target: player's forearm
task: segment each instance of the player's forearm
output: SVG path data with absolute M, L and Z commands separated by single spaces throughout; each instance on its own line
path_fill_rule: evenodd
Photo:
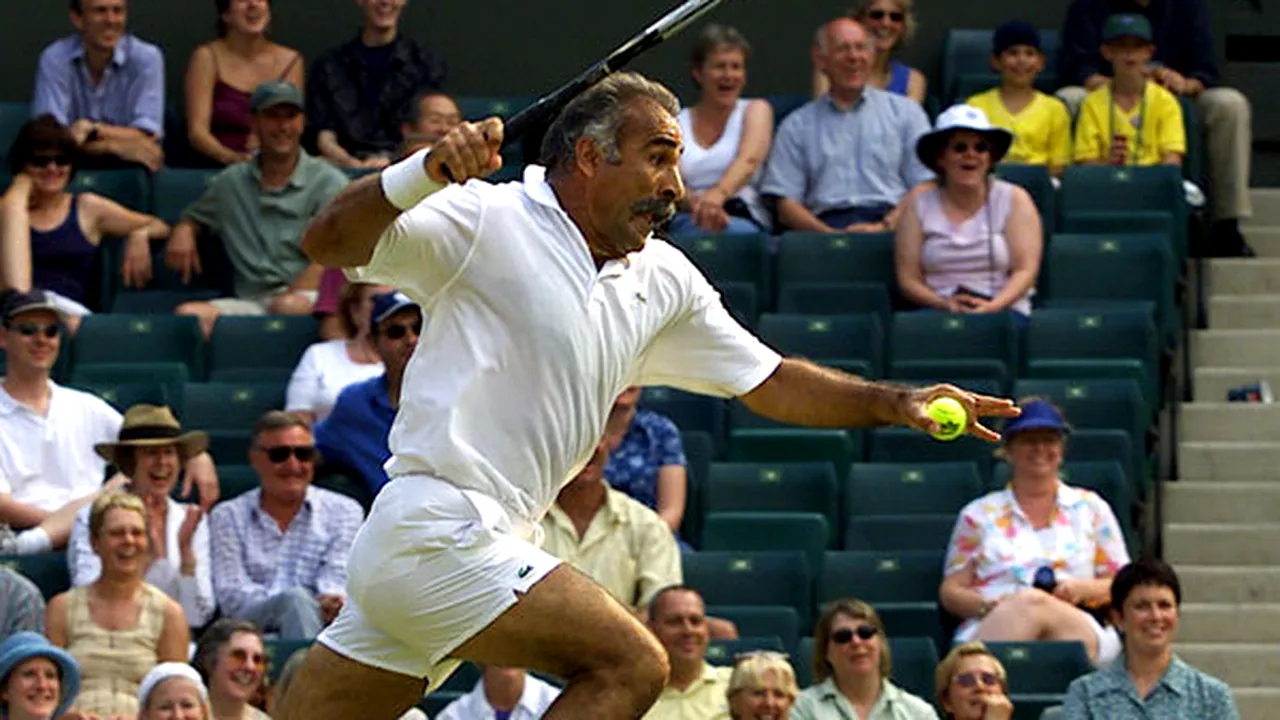
M 901 422 L 909 390 L 904 387 L 868 381 L 839 371 L 794 358 L 785 358 L 772 376 L 741 400 L 755 413 L 784 423 L 812 427 L 841 428 L 882 426 Z
M 371 174 L 352 182 L 330 201 L 308 227 L 301 242 L 302 249 L 313 261 L 327 267 L 358 267 L 368 264 L 379 239 L 401 212 L 386 199 L 380 180 L 380 174 Z

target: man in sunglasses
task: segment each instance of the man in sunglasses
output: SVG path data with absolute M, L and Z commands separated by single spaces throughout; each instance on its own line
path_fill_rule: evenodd
M 64 545 L 70 535 L 77 511 L 103 490 L 107 464 L 94 450 L 95 444 L 116 441 L 123 421 L 122 415 L 103 400 L 86 392 L 64 387 L 52 381 L 51 376 L 60 354 L 65 317 L 56 301 L 43 289 L 23 293 L 11 291 L 0 300 L 3 325 L 0 329 L 0 343 L 7 366 L 0 387 L 0 522 L 18 531 L 33 529 L 31 533 L 18 532 L 16 553 L 35 552 Z M 181 494 L 189 497 L 193 485 L 198 486 L 201 506 L 206 509 L 218 499 L 217 475 L 211 457 L 202 451 L 188 462 Z M 108 486 L 119 486 L 126 480 L 118 476 Z
M 364 513 L 357 502 L 346 496 L 313 486 L 316 451 L 310 428 L 300 416 L 280 411 L 269 411 L 254 424 L 248 460 L 261 479 L 261 486 L 215 507 L 210 517 L 214 595 L 224 616 L 251 621 L 268 632 L 278 632 L 283 639 L 312 639 L 333 619 L 344 604 L 348 554 Z
M 684 718 L 702 718 L 727 717 L 727 689 L 733 668 L 713 666 L 704 660 L 711 636 L 704 600 L 696 590 L 682 585 L 663 588 L 650 600 L 648 626 L 666 651 L 670 665 L 669 679 L 658 700 L 642 720 L 680 720 Z
M 423 316 L 419 306 L 402 293 L 396 291 L 375 296 L 372 305 L 370 329 L 377 353 L 384 364 L 385 374 L 349 386 L 340 393 L 330 414 L 315 426 L 316 444 L 326 462 L 349 468 L 360 475 L 371 495 L 375 495 L 389 481 L 384 465 L 391 455 L 388 439 L 399 403 L 404 371 L 416 345 L 423 326 Z

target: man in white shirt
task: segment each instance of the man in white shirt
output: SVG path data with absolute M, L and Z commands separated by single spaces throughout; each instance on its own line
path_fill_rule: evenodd
M 936 431 L 924 408 L 934 397 L 955 396 L 975 417 L 1016 415 L 1009 401 L 978 397 L 949 386 L 915 390 L 873 383 L 779 355 L 734 322 L 716 292 L 678 249 L 648 236 L 672 214 L 684 191 L 679 173 L 678 102 L 669 90 L 634 73 L 619 73 L 585 91 L 565 108 L 545 136 L 542 166 L 528 168 L 522 183 L 467 182 L 441 189 L 448 176 L 460 182 L 490 174 L 501 165 L 502 122 L 462 123 L 438 144 L 345 189 L 306 231 L 303 249 L 321 265 L 346 267 L 352 279 L 394 285 L 432 316 L 409 364 L 390 443 L 389 477 L 352 549 L 347 601 L 335 623 L 322 633 L 275 716 L 279 720 L 391 719 L 416 703 L 427 685 L 438 686 L 460 661 L 537 670 L 569 681 L 547 718 L 634 718 L 642 715 L 662 691 L 668 670 L 665 651 L 629 610 L 586 576 L 538 548 L 539 522 L 561 487 L 590 460 L 616 395 L 630 385 L 668 385 L 719 397 L 738 397 L 754 411 L 780 421 L 826 428 L 900 424 Z M 991 440 L 998 436 L 975 422 L 970 432 Z
M 64 331 L 63 315 L 45 291 L 35 290 L 25 293 L 11 292 L 4 301 L 0 343 L 6 354 L 6 375 L 0 383 L 0 521 L 20 531 L 52 521 L 62 527 L 61 519 L 69 518 L 58 544 L 65 543 L 77 510 L 89 501 L 102 489 L 107 463 L 93 451 L 96 444 L 115 441 L 123 421 L 120 413 L 98 397 L 54 383 L 49 377 L 59 353 Z M 206 452 L 191 460 L 182 492 L 189 495 L 192 481 L 199 486 L 201 505 L 211 506 L 218 496 L 218 484 L 212 461 Z
M 482 677 L 470 692 L 448 705 L 436 716 L 436 720 L 535 720 L 541 717 L 559 695 L 559 689 L 517 668 L 485 667 Z

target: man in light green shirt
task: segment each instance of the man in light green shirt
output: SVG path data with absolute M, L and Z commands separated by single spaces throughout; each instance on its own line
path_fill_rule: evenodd
M 695 590 L 682 586 L 672 586 L 659 591 L 650 602 L 648 626 L 668 653 L 670 665 L 668 682 L 657 702 L 642 720 L 728 720 L 727 688 L 733 668 L 712 666 L 704 660 L 710 638 L 704 601 Z

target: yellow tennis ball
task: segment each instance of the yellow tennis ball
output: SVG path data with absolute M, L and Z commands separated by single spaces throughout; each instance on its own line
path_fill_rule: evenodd
M 931 435 L 936 439 L 942 441 L 952 441 L 966 433 L 968 422 L 967 413 L 963 405 L 955 399 L 950 397 L 941 397 L 930 402 L 926 408 L 926 412 L 930 418 L 937 422 L 940 427 L 940 431 Z

